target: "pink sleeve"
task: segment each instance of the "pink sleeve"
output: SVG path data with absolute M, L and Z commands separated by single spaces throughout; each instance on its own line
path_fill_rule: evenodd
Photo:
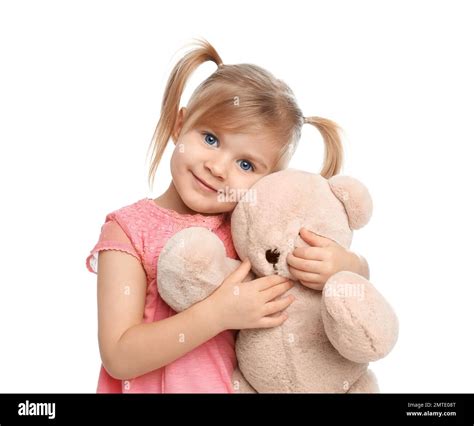
M 98 252 L 102 250 L 118 250 L 129 254 L 137 258 L 141 263 L 141 258 L 135 249 L 127 236 L 121 227 L 114 220 L 108 220 L 102 227 L 99 240 L 91 251 L 86 260 L 86 266 L 90 272 L 97 273 Z

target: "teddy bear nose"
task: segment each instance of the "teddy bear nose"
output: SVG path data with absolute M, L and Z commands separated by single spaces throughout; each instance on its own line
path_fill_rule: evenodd
M 266 254 L 266 260 L 270 263 L 274 265 L 277 263 L 279 258 L 280 254 L 277 249 L 268 249 L 270 250 L 266 250 L 265 256 Z

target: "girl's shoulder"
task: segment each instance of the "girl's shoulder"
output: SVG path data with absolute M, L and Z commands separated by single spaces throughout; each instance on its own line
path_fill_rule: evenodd
M 152 199 L 148 198 L 143 198 L 131 204 L 126 205 L 113 211 L 107 215 L 106 219 L 111 219 L 120 218 L 123 220 L 129 220 L 134 221 L 138 220 L 143 217 L 148 217 L 161 214 L 161 209 Z
M 148 276 L 152 279 L 156 274 L 156 259 L 169 238 L 182 229 L 193 226 L 205 227 L 214 232 L 223 242 L 228 256 L 233 258 L 237 258 L 231 235 L 230 216 L 224 213 L 219 215 L 181 214 L 160 206 L 151 198 L 144 198 L 113 211 L 106 215 L 105 221 L 102 227 L 98 242 L 88 257 L 86 262 L 90 271 L 95 269 L 88 264 L 100 249 L 115 249 L 128 252 L 138 258 L 143 264 Z

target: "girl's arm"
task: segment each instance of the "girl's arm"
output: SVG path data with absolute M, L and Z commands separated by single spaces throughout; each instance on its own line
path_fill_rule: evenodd
M 213 323 L 206 304 L 200 302 L 187 310 L 164 320 L 148 323 L 142 323 L 146 291 L 146 276 L 141 264 L 135 257 L 123 252 L 113 250 L 99 251 L 98 268 L 98 317 L 99 347 L 104 367 L 113 378 L 124 380 L 141 375 L 172 362 L 222 331 L 217 324 Z
M 103 366 L 113 378 L 124 380 L 133 378 L 167 365 L 226 329 L 274 327 L 284 322 L 287 315 L 271 316 L 282 311 L 294 300 L 292 295 L 273 301 L 293 286 L 284 278 L 274 275 L 243 283 L 242 282 L 250 269 L 250 263 L 246 261 L 230 275 L 212 295 L 186 310 L 168 318 L 150 323 L 142 323 L 146 291 L 146 275 L 138 259 L 129 254 L 114 250 L 99 251 L 98 268 L 98 319 L 99 345 Z M 234 291 L 239 285 L 239 291 Z

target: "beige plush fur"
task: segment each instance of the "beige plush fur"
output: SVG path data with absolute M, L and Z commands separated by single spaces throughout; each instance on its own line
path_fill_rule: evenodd
M 232 377 L 235 392 L 378 392 L 378 386 L 374 375 L 368 368 L 369 363 L 387 355 L 395 344 L 398 334 L 398 320 L 391 306 L 367 279 L 353 272 L 343 271 L 331 276 L 321 291 L 309 289 L 300 283 L 287 292 L 296 295 L 296 301 L 287 308 L 289 319 L 276 328 L 240 330 L 236 343 L 236 352 L 239 366 Z M 232 234 L 235 247 L 240 258 L 249 257 L 256 277 L 277 274 L 295 280 L 289 272 L 286 257 L 294 248 L 308 245 L 297 235 L 303 227 L 332 240 L 349 249 L 352 239 L 352 231 L 367 225 L 372 213 L 372 200 L 365 186 L 354 178 L 339 175 L 328 179 L 316 174 L 288 169 L 264 177 L 249 190 L 255 193 L 239 202 L 232 215 Z M 167 243 L 160 257 L 158 267 L 158 289 L 165 301 L 178 312 L 208 296 L 240 262 L 226 257 L 224 246 L 217 236 L 207 229 L 192 227 L 175 234 Z

